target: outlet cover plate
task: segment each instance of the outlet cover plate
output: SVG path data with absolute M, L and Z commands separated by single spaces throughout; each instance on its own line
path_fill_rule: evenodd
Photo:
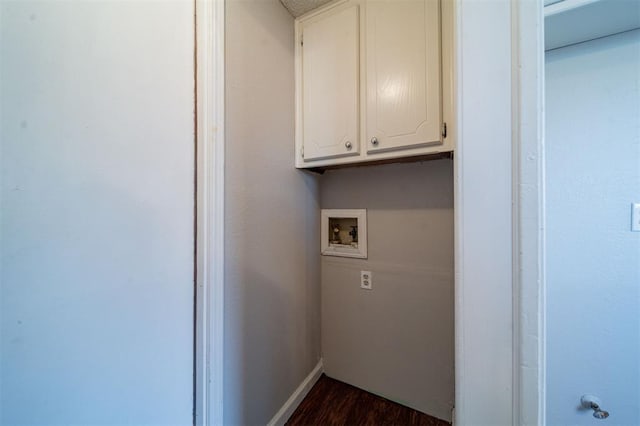
M 372 290 L 372 275 L 371 271 L 361 271 L 361 279 L 360 288 L 368 290 Z

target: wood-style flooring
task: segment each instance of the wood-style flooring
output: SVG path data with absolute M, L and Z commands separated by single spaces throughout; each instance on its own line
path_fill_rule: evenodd
M 427 415 L 344 383 L 330 378 L 323 374 L 290 418 L 286 425 L 293 426 L 301 426 L 320 425 L 324 426 L 363 425 L 384 425 L 407 426 L 411 425 L 430 426 L 450 426 L 447 422 Z

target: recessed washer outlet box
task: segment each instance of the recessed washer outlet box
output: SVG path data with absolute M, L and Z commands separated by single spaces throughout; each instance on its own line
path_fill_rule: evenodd
M 367 258 L 367 214 L 366 209 L 321 209 L 321 255 L 359 258 Z

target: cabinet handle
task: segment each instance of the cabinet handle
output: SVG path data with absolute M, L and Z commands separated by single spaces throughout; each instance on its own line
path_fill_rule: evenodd
M 377 146 L 379 142 L 377 138 L 376 137 L 372 137 L 374 138 L 371 138 L 371 144 L 375 146 Z
M 345 142 L 345 146 L 347 150 L 351 150 L 352 146 L 352 145 L 350 141 L 346 141 L 348 142 Z

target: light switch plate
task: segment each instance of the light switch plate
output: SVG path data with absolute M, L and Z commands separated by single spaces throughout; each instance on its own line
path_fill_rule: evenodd
M 635 232 L 640 232 L 640 203 L 636 203 L 632 204 L 632 210 L 631 219 L 632 223 L 631 226 L 631 230 Z

